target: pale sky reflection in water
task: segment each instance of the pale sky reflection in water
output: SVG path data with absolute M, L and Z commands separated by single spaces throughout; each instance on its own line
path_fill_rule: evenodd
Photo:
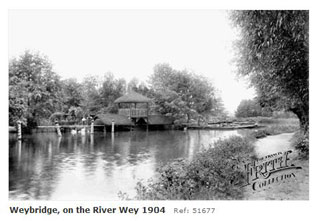
M 156 168 L 178 158 L 191 159 L 202 147 L 208 148 L 210 143 L 220 138 L 224 138 L 233 135 L 239 135 L 239 131 L 201 131 L 195 130 L 186 132 L 180 131 L 151 131 L 147 133 L 142 131 L 136 132 L 117 132 L 112 138 L 110 133 L 106 134 L 100 133 L 86 137 L 66 135 L 60 138 L 53 134 L 41 134 L 25 135 L 22 142 L 16 141 L 14 134 L 9 143 L 9 169 L 10 173 L 9 180 L 10 199 L 41 200 L 117 200 L 118 191 L 126 192 L 132 197 L 135 193 L 135 185 L 139 179 L 147 180 L 156 176 Z

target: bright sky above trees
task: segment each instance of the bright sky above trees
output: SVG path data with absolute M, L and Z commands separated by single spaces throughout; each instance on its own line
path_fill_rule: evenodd
M 234 67 L 231 63 L 233 56 L 231 45 L 237 33 L 230 25 L 225 11 L 205 10 L 101 10 L 81 10 L 77 11 L 61 10 L 30 10 L 24 11 L 14 10 L 9 12 L 9 57 L 19 56 L 26 49 L 38 51 L 48 56 L 52 63 L 56 72 L 64 78 L 74 77 L 80 80 L 86 75 L 102 75 L 110 70 L 117 77 L 123 77 L 128 81 L 134 77 L 144 81 L 148 81 L 148 76 L 153 73 L 153 67 L 159 63 L 168 63 L 175 69 L 187 69 L 210 78 L 219 91 L 227 110 L 232 114 L 242 99 L 251 99 L 254 95 L 253 89 L 247 89 L 246 83 L 241 80 L 237 81 Z

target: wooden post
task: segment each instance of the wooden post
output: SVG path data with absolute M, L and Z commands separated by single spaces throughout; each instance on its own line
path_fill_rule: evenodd
M 91 133 L 90 138 L 90 148 L 93 149 L 94 143 L 94 135 L 95 134 Z
M 61 137 L 62 136 L 60 127 L 57 121 L 54 123 L 56 124 L 56 128 L 58 136 Z
M 18 140 L 18 165 L 21 161 L 21 156 L 22 142 L 21 140 Z
M 115 123 L 113 119 L 112 121 L 111 132 L 114 133 L 114 131 L 115 127 L 114 129 Z
M 18 140 L 21 140 L 22 138 L 22 134 L 21 121 L 19 120 L 17 121 L 17 125 L 18 129 L 17 127 L 18 131 Z
M 91 132 L 90 130 L 91 134 L 94 134 L 94 120 L 92 118 L 91 123 Z
M 61 137 L 58 137 L 57 144 L 57 148 L 60 149 Z
M 147 126 L 146 130 L 148 131 L 149 119 L 149 103 L 147 103 Z
M 114 133 L 111 133 L 111 147 L 114 148 Z
M 132 104 L 131 103 L 129 104 L 130 108 L 129 114 L 130 124 L 130 133 L 132 130 L 132 121 L 131 112 L 131 108 Z

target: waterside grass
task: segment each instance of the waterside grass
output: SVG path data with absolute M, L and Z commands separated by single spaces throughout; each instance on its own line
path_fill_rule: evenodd
M 243 199 L 243 188 L 241 188 L 245 178 L 242 168 L 238 166 L 244 159 L 254 157 L 253 153 L 254 145 L 250 139 L 244 137 L 234 136 L 227 139 L 217 141 L 212 148 L 206 149 L 195 156 L 193 160 L 189 161 L 182 159 L 174 161 L 159 169 L 159 177 L 154 183 L 153 181 L 146 184 L 139 182 L 137 185 L 137 193 L 136 200 L 222 200 Z
M 292 142 L 293 146 L 305 153 L 303 158 L 308 155 L 308 136 L 304 136 L 299 132 L 299 125 L 298 120 L 291 119 L 266 119 L 262 119 L 260 125 L 265 127 L 254 131 L 243 137 L 233 136 L 224 140 L 220 140 L 214 143 L 212 148 L 206 149 L 199 153 L 190 161 L 183 159 L 176 160 L 158 169 L 158 177 L 155 181 L 151 180 L 146 183 L 139 181 L 136 188 L 137 194 L 134 200 L 239 200 L 244 198 L 244 191 L 241 187 L 245 180 L 245 173 L 243 170 L 243 162 L 254 159 L 254 145 L 257 139 L 272 135 L 287 133 L 296 132 Z M 122 199 L 126 195 L 121 194 Z

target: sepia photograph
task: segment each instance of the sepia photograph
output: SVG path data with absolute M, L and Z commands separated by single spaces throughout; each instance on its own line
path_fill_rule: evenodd
M 8 159 L 8 201 L 100 201 L 219 200 L 305 200 L 309 199 L 309 10 L 209 10 L 151 9 L 137 10 L 111 9 L 103 10 L 11 9 L 8 13 L 8 122 L 9 126 Z

